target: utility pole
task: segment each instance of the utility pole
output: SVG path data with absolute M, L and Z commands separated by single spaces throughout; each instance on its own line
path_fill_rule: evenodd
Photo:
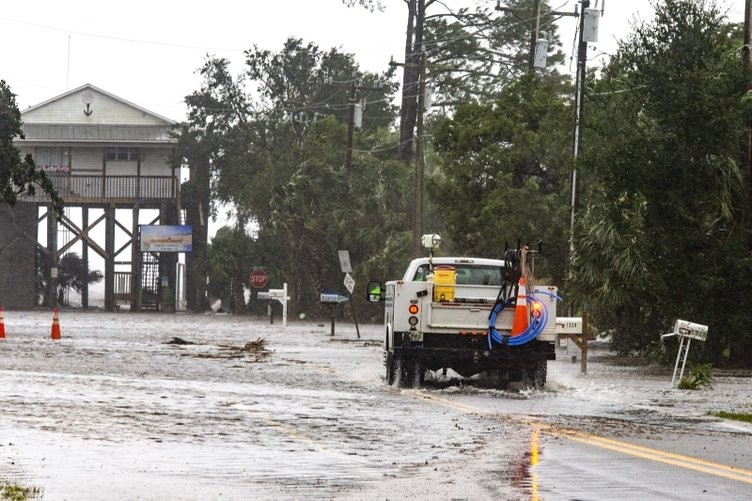
M 348 127 L 348 136 L 346 154 L 346 161 L 345 161 L 347 176 L 351 175 L 352 169 L 352 161 L 354 128 L 355 100 L 357 87 L 355 78 L 353 78 L 350 89 L 349 104 Z
M 748 242 L 748 247 L 752 250 L 752 140 L 752 123 L 747 123 L 747 129 L 744 136 L 745 141 L 742 158 L 742 166 L 743 178 L 746 182 L 745 205 L 742 215 L 745 224 L 750 234 Z M 749 46 L 752 42 L 752 0 L 745 0 L 745 10 L 743 42 L 744 43 L 742 51 L 744 68 L 749 72 L 752 68 L 752 47 Z M 751 90 L 748 85 L 748 92 Z
M 529 72 L 533 72 L 535 68 L 534 64 L 535 60 L 535 48 L 540 29 L 540 0 L 534 0 L 533 3 L 532 29 L 530 41 L 530 49 L 528 67 Z
M 419 84 L 416 129 L 416 155 L 415 178 L 415 210 L 413 230 L 413 257 L 420 257 L 421 253 L 421 237 L 423 233 L 424 198 L 425 184 L 425 162 L 423 142 L 423 125 L 425 109 L 425 89 L 426 55 L 423 49 L 420 56 L 419 69 Z
M 531 18 L 532 22 L 530 40 L 530 49 L 528 59 L 528 66 L 529 72 L 535 71 L 535 55 L 536 45 L 540 30 L 540 25 L 541 9 L 540 0 L 534 0 Z M 519 18 L 519 10 L 501 6 L 501 0 L 497 0 L 495 10 L 504 12 L 514 14 Z M 548 11 L 546 15 L 553 16 L 569 16 L 576 17 L 578 13 L 554 11 Z M 527 11 L 522 10 L 522 14 L 527 16 Z
M 585 19 L 585 11 L 590 5 L 590 0 L 581 0 L 579 27 L 579 39 L 577 61 L 575 105 L 575 121 L 573 145 L 573 152 L 574 164 L 571 177 L 571 196 L 570 231 L 569 244 L 570 260 L 574 249 L 574 235 L 575 215 L 578 201 L 577 196 L 578 184 L 577 160 L 582 144 L 582 127 L 584 103 L 585 91 L 586 67 L 587 53 L 587 42 L 584 37 Z
M 423 223 L 425 192 L 425 163 L 423 133 L 423 124 L 426 105 L 426 69 L 427 63 L 426 56 L 423 45 L 417 63 L 401 63 L 390 61 L 390 66 L 403 66 L 407 70 L 418 69 L 418 85 L 416 119 L 415 149 L 414 184 L 415 199 L 413 211 L 413 229 L 412 248 L 413 258 L 422 256 L 421 243 L 421 238 L 423 231 Z
M 386 89 L 382 87 L 376 87 L 358 86 L 355 77 L 350 83 L 348 121 L 348 132 L 346 152 L 345 163 L 347 175 L 352 175 L 353 148 L 355 123 L 356 91 L 385 91 Z

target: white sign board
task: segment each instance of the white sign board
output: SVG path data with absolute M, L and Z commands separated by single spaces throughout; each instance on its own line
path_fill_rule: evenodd
M 192 252 L 192 227 L 184 225 L 140 225 L 140 233 L 141 241 L 140 248 L 141 252 L 175 252 L 188 253 Z
M 557 317 L 555 325 L 557 334 L 583 334 L 583 322 L 582 317 Z
M 343 283 L 351 295 L 352 293 L 354 288 L 355 282 L 349 272 L 345 274 L 344 282 Z
M 341 270 L 344 273 L 352 273 L 351 263 L 350 262 L 349 251 L 345 250 L 339 250 L 338 254 Z

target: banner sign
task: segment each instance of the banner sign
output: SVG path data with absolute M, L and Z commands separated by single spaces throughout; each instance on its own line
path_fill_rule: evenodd
M 185 252 L 187 253 L 192 251 L 192 227 L 185 225 L 140 225 L 141 241 L 141 252 Z
M 71 168 L 67 165 L 41 165 L 40 167 L 43 172 L 52 174 L 57 173 L 71 173 Z

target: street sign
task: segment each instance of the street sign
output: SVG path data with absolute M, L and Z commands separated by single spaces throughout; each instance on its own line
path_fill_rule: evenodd
M 264 270 L 256 269 L 251 272 L 249 276 L 249 282 L 251 286 L 255 289 L 259 289 L 263 288 L 267 285 L 269 278 L 268 274 Z
M 325 303 L 338 303 L 345 302 L 350 300 L 350 298 L 346 296 L 340 294 L 328 292 L 322 292 L 320 295 L 320 302 Z
M 351 295 L 352 293 L 354 288 L 355 282 L 351 275 L 347 272 L 344 279 L 344 284 Z
M 344 273 L 352 273 L 351 263 L 350 262 L 349 251 L 345 250 L 339 250 L 338 253 L 341 270 Z

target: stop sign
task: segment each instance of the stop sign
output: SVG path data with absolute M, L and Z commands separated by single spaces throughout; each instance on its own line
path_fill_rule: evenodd
M 251 272 L 249 276 L 249 282 L 252 287 L 256 289 L 264 288 L 267 284 L 269 278 L 267 273 L 262 270 L 256 269 Z

